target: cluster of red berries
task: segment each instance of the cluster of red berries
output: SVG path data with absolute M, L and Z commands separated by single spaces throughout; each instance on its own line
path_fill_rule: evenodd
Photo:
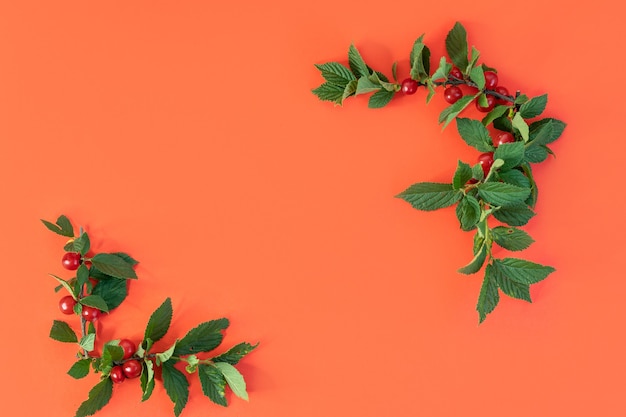
M 63 255 L 62 264 L 65 269 L 72 270 L 77 270 L 82 263 L 82 259 L 80 253 L 68 252 Z M 59 302 L 59 309 L 64 314 L 74 314 L 74 308 L 77 302 L 70 294 L 61 298 Z M 82 305 L 81 315 L 87 322 L 92 322 L 98 319 L 101 313 L 99 309 L 90 306 Z M 98 281 L 93 280 L 92 279 L 92 286 Z
M 131 379 L 139 377 L 142 372 L 142 366 L 137 359 L 130 359 L 136 353 L 136 345 L 130 340 L 126 339 L 122 339 L 119 341 L 119 345 L 123 350 L 123 363 L 113 367 L 110 372 L 110 377 L 113 383 L 122 383 L 127 378 Z
M 481 166 L 483 170 L 484 175 L 487 176 L 489 172 L 494 161 L 494 152 L 487 152 L 479 155 L 478 162 Z M 507 143 L 512 143 L 516 141 L 512 133 L 508 132 L 500 132 L 497 137 L 497 141 L 493 141 L 493 144 L 496 148 L 501 145 Z

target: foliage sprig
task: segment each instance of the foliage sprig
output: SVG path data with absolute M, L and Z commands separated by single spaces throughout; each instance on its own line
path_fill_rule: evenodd
M 459 160 L 450 183 L 421 182 L 412 185 L 396 196 L 420 210 L 429 211 L 454 206 L 461 230 L 474 232 L 473 257 L 469 263 L 458 270 L 461 274 L 474 274 L 484 269 L 484 277 L 476 308 L 481 324 L 498 304 L 501 292 L 511 297 L 531 302 L 529 287 L 555 271 L 552 267 L 517 258 L 496 258 L 493 253 L 494 244 L 510 251 L 523 251 L 535 241 L 521 228 L 535 215 L 538 189 L 533 173 L 533 165 L 545 161 L 553 152 L 548 146 L 560 137 L 566 125 L 560 120 L 550 117 L 538 118 L 546 109 L 548 94 L 530 98 L 519 91 L 511 95 L 506 88 L 498 86 L 497 70 L 480 62 L 480 52 L 473 46 L 469 48 L 465 29 L 458 21 L 446 36 L 445 45 L 448 57 L 441 57 L 437 68 L 431 73 L 431 52 L 423 41 L 424 34 L 416 40 L 410 53 L 410 77 L 399 83 L 397 76 L 397 63 L 392 64 L 392 81 L 366 64 L 356 47 L 351 44 L 348 51 L 348 66 L 338 62 L 331 62 L 315 65 L 326 81 L 312 91 L 321 100 L 341 105 L 350 97 L 369 94 L 368 108 L 383 108 L 398 94 L 412 95 L 421 87 L 427 90 L 426 103 L 430 102 L 437 88 L 444 88 L 444 97 L 450 105 L 440 113 L 438 121 L 444 128 L 455 120 L 458 133 L 467 144 L 482 153 L 474 165 Z M 479 120 L 460 116 L 472 102 L 485 115 Z M 488 127 L 498 134 L 495 140 Z

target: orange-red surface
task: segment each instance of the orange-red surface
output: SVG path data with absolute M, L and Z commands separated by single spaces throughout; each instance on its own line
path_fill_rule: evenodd
M 72 362 L 73 348 L 47 338 L 52 320 L 61 318 L 50 272 L 69 277 L 60 264 L 62 239 L 46 231 L 38 220 L 65 214 L 89 231 L 96 250 L 125 250 L 141 261 L 128 301 L 102 322 L 103 338 L 140 338 L 150 312 L 170 295 L 175 316 L 168 343 L 201 321 L 224 316 L 232 320 L 222 349 L 243 340 L 262 344 L 239 365 L 248 382 L 250 403 L 228 395 L 228 409 L 211 404 L 194 379 L 185 416 L 289 417 L 624 416 L 625 320 L 623 154 L 624 87 L 623 20 L 615 1 L 596 1 L 589 7 L 573 7 L 571 2 L 530 0 L 522 3 L 448 1 L 444 3 L 270 0 L 265 2 L 151 1 L 1 1 L 0 10 L 0 160 L 2 237 L 0 243 L 4 295 L 0 304 L 0 392 L 2 415 L 71 417 L 98 377 L 75 381 L 65 374 Z M 537 241 L 523 256 L 558 268 L 548 279 L 532 287 L 533 304 L 506 298 L 480 327 L 474 310 L 482 276 L 460 276 L 455 270 L 470 258 L 470 234 L 459 231 L 452 208 L 432 213 L 419 212 L 393 196 L 416 181 L 449 181 L 458 158 L 470 161 L 476 156 L 458 137 L 453 126 L 442 133 L 435 119 L 445 103 L 439 95 L 426 107 L 424 93 L 402 97 L 383 110 L 368 110 L 365 97 L 351 100 L 342 108 L 319 102 L 309 91 L 323 81 L 312 64 L 345 59 L 348 46 L 353 41 L 369 63 L 386 72 L 397 59 L 401 78 L 408 74 L 408 53 L 415 38 L 425 32 L 435 63 L 442 54 L 445 34 L 460 19 L 487 64 L 500 70 L 501 84 L 534 95 L 549 92 L 548 115 L 567 121 L 569 127 L 554 147 L 557 156 L 535 170 L 541 190 L 536 218 L 525 228 Z M 173 407 L 159 384 L 151 400 L 141 404 L 139 384 L 116 385 L 112 401 L 98 416 L 171 416 Z

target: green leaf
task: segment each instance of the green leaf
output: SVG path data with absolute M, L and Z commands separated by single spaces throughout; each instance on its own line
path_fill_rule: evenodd
M 69 343 L 77 343 L 78 341 L 76 334 L 67 323 L 62 321 L 54 320 L 52 327 L 50 331 L 49 337 L 60 342 Z
M 529 100 L 527 95 L 523 94 L 522 94 L 518 96 L 517 96 L 514 101 L 514 104 L 519 105 L 526 103 Z
M 348 68 L 341 64 L 336 62 L 330 62 L 323 64 L 316 64 L 315 67 L 320 71 L 323 78 L 329 83 L 344 87 L 351 81 L 357 79 L 354 75 Z
M 509 106 L 505 105 L 497 105 L 494 109 L 489 112 L 482 120 L 481 123 L 485 126 L 489 125 L 491 123 L 505 114 L 510 108 Z
M 452 62 L 461 70 L 467 68 L 468 64 L 468 52 L 467 35 L 464 27 L 458 22 L 456 22 L 453 28 L 447 35 L 445 42 L 447 52 Z
M 393 76 L 394 81 L 398 82 L 397 73 L 397 62 L 394 62 L 392 65 L 392 70 L 391 68 L 392 74 L 392 78 Z
M 187 366 L 186 364 L 185 370 L 190 374 L 196 371 L 198 366 L 200 362 L 196 355 L 190 355 L 186 357 Z
M 458 269 L 458 272 L 464 274 L 473 274 L 479 271 L 482 267 L 486 259 L 487 253 L 487 246 L 484 240 L 482 244 L 476 253 L 474 257 L 467 265 L 463 267 Z
M 479 323 L 483 322 L 488 314 L 492 312 L 498 304 L 499 300 L 498 286 L 495 278 L 492 272 L 492 265 L 487 265 L 485 272 L 485 276 L 481 288 L 476 308 L 479 314 Z
M 106 274 L 116 278 L 121 278 L 125 279 L 130 278 L 136 279 L 137 277 L 132 265 L 123 258 L 114 254 L 109 254 L 101 253 L 95 255 L 91 260 L 94 267 L 98 270 Z
M 362 77 L 358 79 L 355 95 L 365 94 L 381 90 L 382 86 L 378 83 L 374 82 L 368 77 Z
M 321 100 L 324 101 L 330 101 L 336 104 L 340 105 L 342 102 L 345 88 L 340 86 L 335 85 L 330 83 L 324 83 L 311 91 Z
M 529 127 L 525 121 L 520 114 L 521 113 L 516 113 L 512 121 L 512 127 L 518 131 L 526 143 L 529 139 Z
M 507 227 L 499 226 L 492 229 L 491 233 L 495 242 L 503 248 L 513 251 L 520 251 L 528 248 L 534 241 L 531 236 L 524 231 L 513 227 Z
M 532 302 L 530 295 L 529 288 L 529 284 L 522 284 L 509 279 L 497 270 L 497 268 L 492 269 L 498 286 L 503 292 L 505 294 L 510 297 L 527 301 Z
M 165 351 L 161 353 L 157 353 L 156 356 L 156 365 L 159 366 L 163 363 L 168 361 L 172 356 L 176 347 L 177 342 L 175 342 L 172 346 Z
M 118 256 L 118 257 L 122 258 L 125 261 L 132 266 L 139 264 L 140 263 L 129 255 L 123 252 L 115 252 L 111 254 Z
M 469 231 L 475 228 L 476 224 L 480 221 L 481 211 L 479 203 L 475 198 L 470 195 L 465 195 L 463 199 L 459 203 L 456 208 L 456 214 L 459 221 L 461 229 L 465 231 Z
M 529 180 L 531 187 L 531 193 L 527 200 L 526 199 L 526 204 L 532 208 L 535 207 L 538 196 L 538 188 L 533 175 L 532 171 L 532 167 L 529 163 L 525 163 L 521 165 L 521 166 L 526 176 Z
M 227 405 L 225 394 L 226 379 L 219 369 L 212 365 L 200 365 L 199 368 L 198 374 L 201 384 L 203 393 L 213 402 L 216 404 L 226 407 Z
M 143 371 L 140 380 L 142 392 L 142 402 L 147 400 L 151 397 L 154 387 L 155 387 L 153 363 L 149 360 L 143 360 Z
M 94 350 L 95 341 L 95 337 L 96 337 L 95 333 L 90 333 L 92 334 L 87 334 L 81 338 L 80 342 L 79 343 L 80 347 L 86 351 L 90 352 Z
M 415 208 L 419 210 L 430 211 L 451 206 L 461 199 L 462 195 L 460 191 L 453 189 L 452 184 L 432 183 L 425 182 L 412 185 L 404 191 L 396 196 L 408 202 Z
M 531 284 L 536 283 L 546 278 L 551 273 L 555 271 L 554 267 L 545 266 L 525 260 L 514 258 L 505 258 L 500 260 L 494 260 L 494 268 L 497 268 L 499 273 L 501 273 L 513 281 L 523 284 Z
M 481 164 L 479 163 L 478 163 L 473 166 L 472 167 L 472 178 L 476 179 L 476 180 L 480 181 L 484 179 L 484 172 Z
M 423 73 L 422 53 L 425 46 L 423 42 L 424 35 L 423 34 L 415 41 L 410 54 L 410 61 L 409 61 L 411 68 L 410 73 L 410 77 L 415 80 L 420 80 Z M 420 64 L 422 70 L 420 72 Z
M 493 121 L 493 127 L 498 130 L 502 131 L 511 132 L 513 131 L 513 126 L 511 121 L 508 117 L 507 115 L 502 115 L 504 116 L 499 117 L 494 120 Z
M 246 389 L 246 384 L 243 377 L 239 371 L 233 366 L 228 363 L 224 362 L 219 362 L 214 364 L 215 367 L 218 368 L 225 378 L 229 386 L 235 395 L 244 400 L 248 401 L 248 395 Z
M 494 159 L 502 159 L 504 163 L 500 170 L 508 170 L 516 166 L 523 160 L 525 153 L 525 147 L 523 142 L 514 142 L 510 143 L 504 143 L 497 147 L 494 153 Z
M 471 71 L 473 69 L 476 64 L 480 56 L 480 52 L 473 46 L 472 45 L 471 51 L 470 58 L 467 71 Z M 483 71 L 485 71 L 485 69 L 483 66 Z
M 485 87 L 485 79 L 483 69 L 480 65 L 476 67 L 472 68 L 469 74 L 470 78 L 477 86 L 478 90 L 483 90 Z
M 550 143 L 553 135 L 552 130 L 552 122 L 548 121 L 538 126 L 536 124 L 532 129 L 529 125 L 529 139 L 528 146 L 535 146 L 544 145 Z
M 462 112 L 479 94 L 479 93 L 473 96 L 470 95 L 461 97 L 457 102 L 446 108 L 440 113 L 439 118 L 439 122 L 444 124 L 443 129 Z
M 348 83 L 345 88 L 342 97 L 342 101 L 351 96 L 355 94 L 358 82 L 357 80 L 353 80 Z
M 76 294 L 73 287 L 71 286 L 70 282 L 66 281 L 59 277 L 52 274 L 48 274 L 51 276 L 61 284 L 62 288 L 66 289 L 70 295 L 72 295 L 75 300 L 76 298 Z
M 559 120 L 551 118 L 545 118 L 534 122 L 530 124 L 529 128 L 530 134 L 530 138 L 533 142 L 537 142 L 539 144 L 546 145 L 553 142 L 559 138 L 562 134 L 566 126 L 566 124 Z M 538 133 L 543 126 L 549 123 L 551 126 L 551 133 L 549 137 L 542 138 L 539 142 L 538 137 Z
M 74 363 L 67 373 L 72 377 L 76 379 L 80 379 L 85 377 L 89 374 L 91 362 L 91 359 L 81 359 Z
M 70 252 L 75 252 L 79 253 L 84 256 L 88 252 L 90 248 L 90 241 L 89 237 L 87 233 L 83 232 L 79 237 L 69 242 L 64 246 L 64 250 Z
M 348 56 L 349 60 L 349 65 L 352 71 L 356 76 L 357 78 L 366 77 L 370 75 L 368 68 L 356 47 L 352 43 L 349 48 Z
M 82 264 L 78 267 L 77 272 L 77 282 L 76 284 L 79 289 L 85 284 L 89 281 L 89 269 L 83 264 Z
M 208 321 L 203 323 L 192 329 L 180 340 L 176 346 L 174 353 L 177 356 L 181 356 L 201 352 L 207 352 L 216 348 L 221 342 L 223 338 L 221 331 L 227 328 L 230 325 L 228 319 L 223 318 L 221 319 Z
M 544 111 L 547 104 L 547 94 L 546 94 L 533 98 L 521 105 L 519 113 L 524 119 L 532 118 L 540 115 Z
M 448 63 L 445 56 L 442 56 L 438 67 L 435 71 L 431 78 L 433 80 L 447 79 L 450 72 L 452 68 L 452 64 Z
M 493 205 L 506 207 L 518 204 L 524 201 L 530 195 L 530 189 L 520 187 L 506 183 L 490 182 L 489 183 L 479 184 L 477 188 L 480 196 L 486 201 Z
M 127 296 L 127 280 L 114 278 L 112 279 L 107 279 L 98 281 L 98 284 L 93 288 L 92 295 L 101 297 L 109 308 L 109 311 L 118 307 L 124 300 Z
M 528 178 L 520 171 L 516 169 L 510 169 L 512 170 L 502 171 L 497 173 L 497 178 L 505 182 L 519 187 L 526 188 L 530 188 L 530 182 Z
M 62 215 L 57 218 L 56 225 L 48 221 L 41 219 L 42 223 L 51 231 L 62 236 L 73 238 L 74 234 L 73 228 L 71 223 L 67 217 Z
M 246 342 L 243 342 L 236 345 L 223 354 L 217 356 L 212 359 L 213 362 L 224 362 L 228 363 L 232 365 L 236 365 L 241 359 L 255 349 L 259 344 L 252 345 Z
M 528 223 L 528 222 L 535 214 L 533 210 L 528 207 L 525 203 L 519 203 L 507 207 L 503 207 L 493 212 L 493 216 L 499 221 L 512 226 L 522 226 Z
M 454 174 L 453 181 L 452 185 L 454 189 L 460 189 L 464 188 L 466 184 L 472 177 L 472 169 L 469 165 L 465 163 L 460 160 L 458 160 L 457 168 Z
M 113 384 L 110 378 L 105 378 L 91 389 L 88 395 L 88 399 L 83 402 L 78 409 L 74 417 L 82 417 L 91 416 L 108 404 L 112 396 Z
M 491 138 L 487 129 L 480 121 L 467 118 L 457 118 L 457 129 L 459 134 L 468 145 L 473 147 L 480 152 L 489 152 L 495 150 L 491 144 Z
M 542 162 L 546 160 L 548 156 L 548 152 L 544 146 L 530 146 L 525 148 L 524 159 L 525 162 L 534 163 L 538 163 Z
M 167 394 L 174 404 L 174 412 L 175 416 L 179 416 L 187 403 L 189 394 L 189 384 L 184 374 L 174 367 L 173 362 L 164 362 L 162 368 L 162 374 L 163 384 Z
M 168 330 L 171 322 L 173 313 L 171 299 L 168 297 L 152 314 L 147 325 L 144 336 L 144 341 L 149 339 L 155 342 L 164 337 Z
M 79 300 L 81 304 L 96 308 L 100 310 L 105 312 L 109 312 L 109 308 L 107 304 L 104 300 L 103 298 L 98 295 L 89 295 Z
M 114 363 L 122 360 L 124 351 L 120 346 L 118 346 L 119 341 L 113 341 L 115 342 L 110 342 L 104 345 L 102 354 L 99 366 L 99 370 L 105 375 L 108 375 L 113 367 Z
M 381 108 L 387 105 L 395 95 L 395 92 L 391 91 L 384 90 L 380 90 L 371 96 L 368 103 L 368 107 L 373 109 L 377 108 Z

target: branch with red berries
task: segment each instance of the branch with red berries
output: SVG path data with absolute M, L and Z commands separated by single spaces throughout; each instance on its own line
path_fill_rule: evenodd
M 178 417 L 188 402 L 189 392 L 188 375 L 197 374 L 204 394 L 216 404 L 227 407 L 226 386 L 236 395 L 246 401 L 248 397 L 244 378 L 234 365 L 258 346 L 243 342 L 220 354 L 212 356 L 206 355 L 221 344 L 223 337 L 222 332 L 230 325 L 226 318 L 202 322 L 162 352 L 155 351 L 154 345 L 168 333 L 173 314 L 171 299 L 167 298 L 152 314 L 148 320 L 142 340 L 137 343 L 125 338 L 108 341 L 102 344 L 101 355 L 96 354 L 97 325 L 101 325 L 104 314 L 110 314 L 127 298 L 129 281 L 137 278 L 134 268 L 138 262 L 129 255 L 122 252 L 91 254 L 89 235 L 81 228 L 77 237 L 69 219 L 62 215 L 53 223 L 42 219 L 45 226 L 54 233 L 69 238 L 64 247 L 65 253 L 62 258 L 62 265 L 66 270 L 75 271 L 75 276 L 67 279 L 51 275 L 59 284 L 55 291 L 65 290 L 68 294 L 60 298 L 59 305 L 62 314 L 80 316 L 79 335 L 66 321 L 54 320 L 50 333 L 51 338 L 58 341 L 77 345 L 77 360 L 67 373 L 75 379 L 86 377 L 91 371 L 100 374 L 100 382 L 91 389 L 87 399 L 78 408 L 75 417 L 92 416 L 109 402 L 113 393 L 113 385 L 121 383 L 128 379 L 139 378 L 142 391 L 142 401 L 149 399 L 155 386 L 155 372 L 160 371 L 164 389 L 174 404 L 174 414 Z M 175 366 L 179 363 L 184 365 L 184 373 Z
M 348 52 L 348 67 L 335 61 L 317 65 L 325 82 L 312 91 L 319 99 L 340 105 L 351 97 L 370 93 L 368 105 L 371 109 L 385 107 L 397 94 L 414 95 L 421 87 L 427 90 L 426 103 L 430 102 L 438 87 L 443 89 L 444 98 L 450 105 L 441 112 L 438 121 L 444 128 L 455 119 L 459 135 L 466 143 L 480 152 L 474 165 L 459 160 L 450 183 L 421 182 L 411 186 L 397 196 L 419 210 L 429 211 L 454 206 L 461 230 L 474 232 L 473 259 L 458 271 L 464 274 L 475 274 L 484 268 L 484 277 L 476 308 L 481 322 L 493 311 L 499 302 L 501 292 L 511 297 L 531 302 L 529 286 L 544 279 L 556 269 L 522 259 L 510 257 L 500 259 L 495 257 L 492 249 L 494 244 L 509 251 L 523 251 L 535 241 L 521 228 L 533 217 L 538 195 L 538 188 L 533 173 L 533 165 L 545 161 L 553 152 L 548 146 L 560 137 L 566 124 L 554 118 L 539 118 L 547 106 L 547 94 L 530 98 L 518 91 L 512 96 L 507 88 L 499 85 L 497 70 L 479 62 L 480 54 L 476 47 L 468 48 L 466 29 L 458 21 L 446 36 L 445 44 L 448 57 L 441 57 L 438 67 L 430 74 L 430 49 L 423 43 L 424 34 L 416 40 L 410 54 L 410 77 L 399 83 L 397 76 L 397 64 L 392 66 L 393 83 L 382 73 L 374 70 L 366 64 L 356 47 L 351 45 Z M 472 103 L 485 115 L 480 120 L 459 116 Z

